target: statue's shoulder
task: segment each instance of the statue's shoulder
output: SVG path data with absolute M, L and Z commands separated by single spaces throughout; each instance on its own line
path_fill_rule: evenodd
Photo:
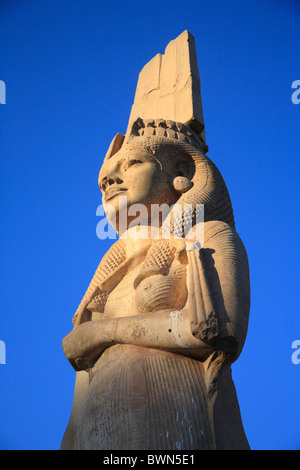
M 208 221 L 204 223 L 203 246 L 204 247 L 215 241 L 229 239 L 233 242 L 243 245 L 243 243 L 239 235 L 234 227 L 222 221 L 214 220 L 216 221 Z
M 213 249 L 228 256 L 236 256 L 236 254 L 247 263 L 248 258 L 245 246 L 241 238 L 234 227 L 222 221 L 209 221 L 204 223 L 204 241 L 202 247 L 203 248 Z
M 204 222 L 204 231 L 203 236 L 204 240 L 204 244 L 208 242 L 211 239 L 215 237 L 224 232 L 227 233 L 236 233 L 235 228 L 231 226 L 225 222 L 217 220 L 212 220 L 214 221 L 210 221 Z

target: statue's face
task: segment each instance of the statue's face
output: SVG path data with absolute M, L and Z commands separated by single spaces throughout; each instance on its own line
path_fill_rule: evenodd
M 103 197 L 103 204 L 114 210 L 117 216 L 122 209 L 127 209 L 135 204 L 143 204 L 150 211 L 152 204 L 167 204 L 170 206 L 176 202 L 177 197 L 172 185 L 172 172 L 170 163 L 166 162 L 163 170 L 159 161 L 156 160 L 145 152 L 138 150 L 127 150 L 125 149 L 118 152 L 104 163 L 100 171 L 99 178 L 99 184 Z

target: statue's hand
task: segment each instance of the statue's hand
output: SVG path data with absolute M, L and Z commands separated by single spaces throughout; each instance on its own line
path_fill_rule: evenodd
M 86 370 L 93 366 L 95 362 L 106 348 L 114 344 L 114 334 L 116 327 L 116 321 L 108 319 L 110 320 L 92 321 L 86 322 L 76 327 L 63 339 L 62 344 L 63 350 L 67 358 L 75 370 Z

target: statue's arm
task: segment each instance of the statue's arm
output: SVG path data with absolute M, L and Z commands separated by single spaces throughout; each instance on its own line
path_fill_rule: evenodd
M 215 222 L 207 228 L 208 235 L 201 251 L 190 253 L 189 260 L 188 300 L 184 309 L 179 311 L 163 311 L 126 317 L 89 321 L 77 326 L 63 341 L 63 349 L 72 366 L 77 370 L 90 368 L 106 348 L 116 344 L 129 344 L 145 347 L 160 349 L 191 356 L 204 360 L 216 349 L 222 349 L 231 354 L 234 360 L 241 351 L 246 336 L 250 303 L 249 272 L 247 256 L 243 244 L 235 231 L 226 224 Z
M 107 319 L 86 322 L 74 328 L 72 332 L 63 339 L 63 349 L 69 361 L 76 370 L 83 370 L 93 366 L 94 362 L 102 353 L 107 348 L 115 344 L 128 344 L 151 348 L 162 349 L 168 351 L 191 355 L 192 349 L 195 357 L 206 358 L 212 351 L 211 347 L 192 335 L 187 313 L 183 311 L 163 311 L 150 314 L 144 314 L 126 317 Z
M 190 277 L 189 296 L 193 295 L 194 302 L 190 303 L 191 328 L 194 336 L 198 338 L 217 349 L 222 349 L 231 355 L 232 361 L 237 358 L 243 347 L 247 332 L 250 307 L 250 284 L 248 258 L 245 248 L 236 230 L 225 223 L 213 221 L 205 223 L 205 240 L 199 256 L 195 257 L 195 253 L 189 254 Z M 196 277 L 195 270 L 198 274 L 198 282 L 194 283 Z

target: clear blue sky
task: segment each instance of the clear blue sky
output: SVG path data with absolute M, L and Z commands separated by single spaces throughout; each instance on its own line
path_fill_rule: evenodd
M 292 103 L 292 82 L 300 79 L 300 2 L 295 0 L 168 0 L 161 2 L 77 0 L 11 0 L 0 2 L 0 79 L 6 83 L 6 104 L 0 106 L 1 194 L 1 297 L 0 340 L 6 343 L 6 364 L 0 364 L 0 449 L 58 449 L 69 418 L 73 398 L 74 374 L 61 349 L 61 340 L 72 328 L 72 317 L 101 258 L 111 244 L 111 240 L 100 241 L 96 235 L 96 209 L 101 200 L 97 182 L 98 171 L 112 137 L 118 132 L 125 132 L 140 70 L 158 52 L 163 53 L 167 44 L 187 28 L 194 35 L 196 42 L 209 155 L 221 171 L 231 194 L 237 229 L 247 249 L 251 271 L 252 303 L 248 335 L 242 355 L 232 368 L 246 432 L 252 449 L 300 449 L 300 411 L 299 406 L 300 366 L 292 363 L 292 342 L 300 339 L 299 302 L 299 208 L 300 106 Z

